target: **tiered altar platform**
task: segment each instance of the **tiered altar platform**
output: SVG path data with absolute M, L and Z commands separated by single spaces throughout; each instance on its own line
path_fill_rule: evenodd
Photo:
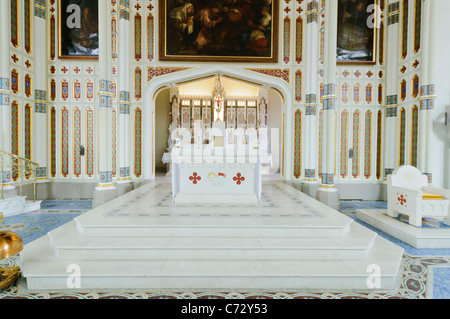
M 257 204 L 173 204 L 171 184 L 153 182 L 146 185 L 80 216 L 73 221 L 51 232 L 46 236 L 27 245 L 21 254 L 21 267 L 29 290 L 68 290 L 68 282 L 73 276 L 73 264 L 79 270 L 80 285 L 78 290 L 99 289 L 143 289 L 188 291 L 229 289 L 271 290 L 382 291 L 398 289 L 403 250 L 347 217 L 280 181 L 263 183 L 261 201 Z M 373 264 L 379 269 L 379 286 L 373 287 L 369 283 L 373 277 Z

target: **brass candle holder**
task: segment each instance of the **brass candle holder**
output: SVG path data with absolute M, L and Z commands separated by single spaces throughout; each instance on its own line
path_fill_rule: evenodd
M 13 232 L 9 231 L 0 231 L 0 261 L 14 256 L 21 252 L 24 246 L 22 238 L 17 234 Z M 10 286 L 13 283 L 21 276 L 20 267 L 16 266 L 10 267 L 0 267 L 0 290 Z M 2 222 L 3 218 L 2 214 L 0 212 L 0 223 Z

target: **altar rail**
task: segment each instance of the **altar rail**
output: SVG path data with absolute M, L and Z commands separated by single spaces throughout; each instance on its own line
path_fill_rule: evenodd
M 33 183 L 33 202 L 36 202 L 36 185 L 37 179 L 36 172 L 36 168 L 39 167 L 39 164 L 28 159 L 0 150 L 0 175 L 1 197 L 2 201 L 4 198 L 4 188 L 14 183 L 19 182 L 20 196 L 24 195 L 23 194 L 23 185 Z

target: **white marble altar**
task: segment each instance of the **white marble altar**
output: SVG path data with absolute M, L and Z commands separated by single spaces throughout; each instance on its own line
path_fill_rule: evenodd
M 194 146 L 175 147 L 172 153 L 172 179 L 173 199 L 175 203 L 208 203 L 212 204 L 233 203 L 253 204 L 258 203 L 261 197 L 262 180 L 261 175 L 261 164 L 258 158 L 257 152 L 257 148 L 214 147 L 213 145 L 199 145 L 198 147 Z

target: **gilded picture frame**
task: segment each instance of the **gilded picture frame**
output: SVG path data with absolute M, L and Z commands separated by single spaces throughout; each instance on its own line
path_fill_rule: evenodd
M 278 48 L 279 0 L 223 0 L 219 1 L 201 0 L 159 0 L 159 13 L 160 17 L 159 32 L 159 60 L 164 61 L 232 62 L 266 63 L 278 63 Z
M 98 60 L 99 56 L 99 32 L 98 9 L 98 0 L 58 0 L 58 53 L 59 59 L 75 59 Z
M 379 18 L 378 0 L 338 0 L 337 55 L 337 64 L 376 64 L 377 52 L 377 34 Z

